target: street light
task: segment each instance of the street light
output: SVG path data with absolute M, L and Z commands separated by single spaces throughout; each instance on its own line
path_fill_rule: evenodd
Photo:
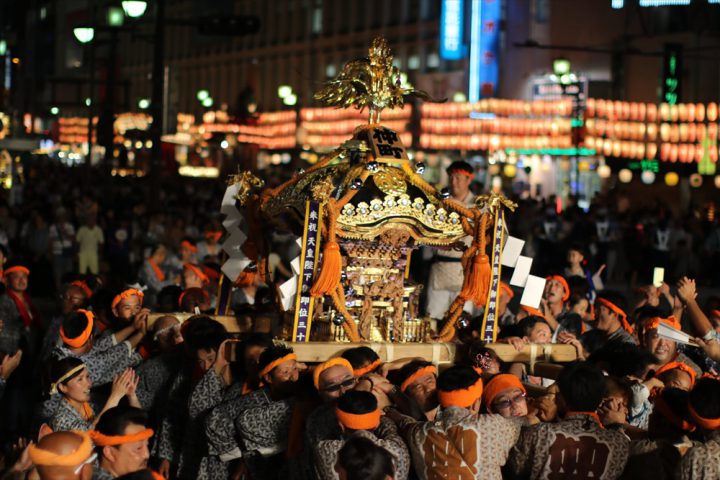
M 293 94 L 293 90 L 291 86 L 287 85 L 280 85 L 278 88 L 278 96 L 282 99 L 284 99 L 289 96 Z
M 553 72 L 556 76 L 561 77 L 562 75 L 569 74 L 571 70 L 571 64 L 569 60 L 564 58 L 558 58 L 553 60 Z
M 107 24 L 112 27 L 119 27 L 123 25 L 125 17 L 123 10 L 118 7 L 109 7 L 107 11 Z
M 138 101 L 138 107 L 141 109 L 146 109 L 149 107 L 150 103 L 149 99 L 145 98 L 143 98 Z
M 293 93 L 290 94 L 283 98 L 283 103 L 288 106 L 295 106 L 297 103 L 297 95 Z
M 90 42 L 94 39 L 94 28 L 90 27 L 76 27 L 73 29 L 73 33 L 76 39 L 81 43 L 86 44 Z
M 128 17 L 133 18 L 137 18 L 141 16 L 145 13 L 147 6 L 147 1 L 143 0 L 122 0 L 122 7 Z
M 213 98 L 211 97 L 206 97 L 201 102 L 203 106 L 208 108 L 213 106 Z
M 202 102 L 203 101 L 210 96 L 208 90 L 202 89 L 197 92 L 196 96 L 198 100 L 198 101 Z

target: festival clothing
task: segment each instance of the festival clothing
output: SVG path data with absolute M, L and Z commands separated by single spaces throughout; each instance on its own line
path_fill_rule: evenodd
M 462 264 L 460 260 L 464 252 L 453 250 L 441 250 L 433 257 L 427 287 L 427 301 L 426 305 L 427 315 L 436 319 L 442 319 L 450 306 L 462 289 L 464 276 Z M 469 192 L 462 204 L 469 208 L 474 206 L 475 196 Z M 462 239 L 466 246 L 470 245 L 472 239 L 469 235 Z M 466 302 L 465 309 L 471 313 L 473 309 L 472 302 Z
M 706 442 L 690 449 L 681 460 L 676 477 L 682 480 L 715 480 L 720 479 L 720 430 L 714 430 L 709 434 Z
M 506 462 L 510 450 L 515 443 L 523 426 L 527 424 L 526 417 L 517 417 L 505 418 L 499 415 L 491 414 L 479 415 L 465 408 L 451 406 L 439 410 L 434 421 L 420 422 L 401 414 L 397 422 L 399 429 L 411 452 L 414 469 L 420 480 L 432 480 L 438 478 L 451 478 L 459 480 L 473 480 L 477 478 L 502 480 L 501 468 Z
M 60 401 L 57 404 L 57 408 L 49 423 L 50 428 L 55 432 L 60 431 L 70 431 L 72 430 L 87 431 L 92 429 L 92 420 L 85 419 L 68 401 L 61 397 Z
M 603 428 L 595 418 L 586 414 L 577 414 L 556 423 L 544 423 L 524 428 L 516 444 L 512 449 L 508 463 L 509 478 L 535 479 L 560 478 L 564 472 L 573 472 L 574 478 L 593 478 L 599 480 L 617 479 L 624 470 L 629 451 L 629 440 L 622 432 Z
M 410 466 L 410 456 L 407 446 L 399 435 L 395 423 L 386 418 L 382 418 L 379 427 L 373 431 L 363 430 L 354 431 L 348 439 L 341 438 L 321 441 L 315 449 L 314 462 L 319 480 L 338 480 L 339 477 L 335 469 L 339 452 L 349 438 L 356 437 L 366 438 L 393 455 L 393 464 L 395 468 L 394 480 L 407 480 Z
M 226 477 L 228 473 L 225 463 L 214 457 L 208 455 L 208 444 L 205 434 L 205 421 L 212 408 L 218 405 L 221 401 L 242 396 L 242 383 L 235 383 L 226 388 L 222 378 L 211 367 L 194 388 L 188 403 L 188 419 L 185 426 L 184 437 L 179 466 L 178 479 L 205 479 L 209 480 Z
M 295 403 L 294 398 L 277 401 L 271 400 L 269 389 L 263 388 L 243 396 L 231 398 L 221 403 L 211 411 L 206 421 L 205 430 L 208 443 L 208 454 L 218 456 L 224 463 L 243 457 L 252 479 L 287 478 L 288 473 L 282 469 L 287 467 L 287 462 L 278 462 L 278 456 L 286 450 L 292 410 Z
M 167 398 L 168 392 L 173 381 L 179 370 L 183 360 L 182 355 L 182 351 L 178 349 L 169 352 L 165 352 L 152 357 L 145 361 L 136 368 L 136 373 L 140 379 L 137 388 L 137 396 L 143 409 L 158 418 L 163 403 Z
M 69 357 L 74 357 L 83 361 L 87 368 L 94 387 L 112 382 L 115 376 L 121 373 L 127 368 L 133 367 L 142 362 L 142 358 L 128 341 L 116 343 L 114 335 L 101 335 L 88 353 L 77 355 L 64 345 L 55 348 L 52 353 L 53 358 L 58 359 Z

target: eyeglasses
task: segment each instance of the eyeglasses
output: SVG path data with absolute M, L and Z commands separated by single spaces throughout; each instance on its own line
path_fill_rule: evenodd
M 98 456 L 99 455 L 95 452 L 82 463 L 74 470 L 74 475 L 78 475 L 82 469 L 86 464 L 89 464 L 95 461 Z
M 492 403 L 495 410 L 504 410 L 509 408 L 516 404 L 518 404 L 525 400 L 526 393 L 520 393 L 520 394 L 512 398 L 505 400 Z
M 344 388 L 352 388 L 358 380 L 354 377 L 343 381 L 337 384 L 329 386 L 323 389 L 324 392 L 329 393 L 333 393 L 338 391 Z

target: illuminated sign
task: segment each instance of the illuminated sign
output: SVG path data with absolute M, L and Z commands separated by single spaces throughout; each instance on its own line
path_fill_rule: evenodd
M 501 9 L 501 0 L 472 0 L 471 17 L 471 34 L 468 99 L 469 102 L 476 102 L 481 98 L 493 97 L 496 92 L 499 75 L 499 52 Z
M 443 59 L 452 60 L 458 60 L 466 57 L 466 49 L 463 43 L 464 21 L 464 0 L 444 0 L 442 3 L 440 33 L 440 54 Z
M 629 162 L 627 166 L 630 170 L 635 170 L 648 171 L 656 173 L 660 172 L 659 171 L 659 162 L 656 160 L 645 159 L 638 162 Z
M 653 7 L 680 6 L 689 6 L 692 2 L 692 0 L 640 0 L 636 3 L 641 7 L 646 7 L 644 8 Z M 611 0 L 611 7 L 614 9 L 620 9 L 624 8 L 626 3 L 635 3 L 633 2 L 625 2 L 625 0 Z M 720 4 L 720 0 L 705 0 L 709 4 Z M 698 0 L 696 3 L 703 1 L 703 0 Z
M 673 105 L 677 104 L 680 98 L 680 82 L 682 71 L 682 45 L 669 44 L 665 46 L 665 51 L 663 63 L 662 92 L 661 101 Z

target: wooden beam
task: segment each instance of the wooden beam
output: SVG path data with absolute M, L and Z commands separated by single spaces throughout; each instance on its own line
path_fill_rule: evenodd
M 300 343 L 288 343 L 294 350 L 300 361 L 311 363 L 323 362 L 335 356 L 339 356 L 344 350 L 363 345 L 367 346 L 374 350 L 384 362 L 390 361 L 401 358 L 416 357 L 421 357 L 438 364 L 448 364 L 454 361 L 456 350 L 456 345 L 449 343 L 346 343 L 323 342 L 304 342 Z
M 502 343 L 491 343 L 486 346 L 493 350 L 503 362 L 515 362 L 533 364 L 537 362 L 542 362 L 563 363 L 577 360 L 577 353 L 575 349 L 572 345 L 560 344 L 529 344 L 524 346 L 522 350 L 518 351 L 513 345 Z

